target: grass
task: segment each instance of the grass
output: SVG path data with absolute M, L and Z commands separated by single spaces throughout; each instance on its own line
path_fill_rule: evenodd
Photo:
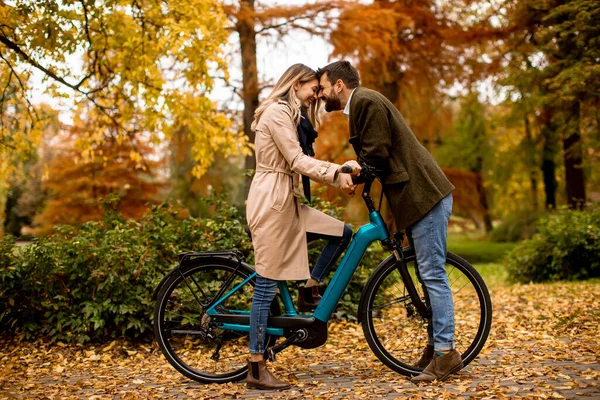
M 511 242 L 491 242 L 483 239 L 462 234 L 449 234 L 448 239 L 447 247 L 449 251 L 459 255 L 467 260 L 472 264 L 479 263 L 498 263 L 502 261 L 508 252 L 515 247 L 517 243 Z
M 472 264 L 479 273 L 485 282 L 488 287 L 491 287 L 506 284 L 508 276 L 508 273 L 505 266 L 501 263 L 477 263 Z

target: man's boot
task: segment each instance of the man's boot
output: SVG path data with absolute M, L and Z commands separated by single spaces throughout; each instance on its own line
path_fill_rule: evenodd
M 437 354 L 434 354 L 433 358 L 429 364 L 420 375 L 412 378 L 412 382 L 416 383 L 425 382 L 427 383 L 435 381 L 433 380 L 441 381 L 445 380 L 450 374 L 457 372 L 463 367 L 463 365 L 460 353 L 456 350 L 451 350 L 448 354 L 441 356 Z
M 319 286 L 306 287 L 302 287 L 298 286 L 298 299 L 297 306 L 300 311 L 307 311 L 314 310 L 317 306 L 322 298 L 319 292 Z
M 289 384 L 279 380 L 272 374 L 268 370 L 266 367 L 266 363 L 263 359 L 263 361 L 254 362 L 250 361 L 248 363 L 247 387 L 252 389 L 271 390 L 284 390 L 290 388 Z
M 420 359 L 417 362 L 413 364 L 414 367 L 423 368 L 427 367 L 428 366 L 434 355 L 434 346 L 429 344 L 423 349 Z

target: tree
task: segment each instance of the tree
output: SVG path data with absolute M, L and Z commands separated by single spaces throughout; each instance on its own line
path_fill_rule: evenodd
M 489 233 L 492 229 L 492 224 L 489 209 L 486 190 L 483 177 L 489 168 L 490 155 L 491 151 L 489 135 L 487 131 L 485 110 L 483 104 L 479 101 L 477 93 L 471 93 L 462 100 L 458 116 L 453 133 L 447 135 L 439 152 L 440 162 L 445 166 L 469 171 L 473 174 L 459 174 L 454 171 L 453 176 L 459 178 L 452 181 L 455 185 L 468 185 L 473 188 L 469 195 L 476 198 L 476 201 L 464 199 L 461 201 L 470 203 L 472 210 L 470 215 L 479 227 Z M 460 198 L 455 203 L 461 204 Z
M 549 176 L 553 168 L 548 155 L 554 148 L 552 135 L 556 132 L 562 141 L 567 201 L 572 208 L 581 208 L 586 202 L 584 136 L 590 132 L 582 127 L 582 121 L 597 118 L 600 81 L 600 72 L 597 67 L 600 56 L 597 45 L 600 41 L 600 29 L 596 22 L 600 16 L 600 4 L 592 0 L 555 0 L 542 2 L 529 0 L 517 0 L 506 3 L 509 7 L 509 20 L 513 21 L 515 35 L 507 41 L 509 59 L 514 65 L 513 75 L 528 75 L 529 91 L 537 90 L 541 99 L 538 110 L 539 122 L 543 124 L 544 158 L 542 164 L 547 197 L 546 204 L 552 205 L 554 198 L 552 192 L 556 181 Z M 514 57 L 514 53 L 525 54 L 522 58 Z M 597 122 L 591 132 L 598 130 Z
M 243 138 L 229 131 L 229 120 L 216 111 L 206 95 L 212 88 L 214 83 L 210 71 L 214 69 L 227 70 L 221 46 L 227 40 L 226 21 L 222 10 L 214 0 L 175 0 L 167 3 L 157 0 L 123 2 L 118 0 L 38 1 L 14 0 L 10 5 L 0 1 L 0 62 L 4 77 L 8 76 L 8 83 L 20 90 L 19 96 L 30 103 L 31 91 L 24 83 L 34 70 L 42 73 L 48 85 L 47 94 L 56 97 L 67 97 L 76 103 L 87 103 L 96 110 L 102 126 L 112 125 L 111 140 L 126 136 L 131 143 L 136 143 L 135 136 L 142 133 L 156 144 L 186 126 L 192 137 L 192 152 L 195 163 L 194 174 L 200 176 L 210 165 L 216 150 L 228 155 L 236 151 L 243 143 Z M 29 126 L 34 127 L 38 121 L 30 111 Z M 95 132 L 88 136 L 92 139 L 103 138 L 103 132 Z M 72 67 L 81 59 L 82 70 Z M 139 157 L 140 152 L 133 148 L 132 157 Z
M 369 4 L 360 4 L 346 9 L 339 17 L 339 24 L 330 37 L 334 48 L 334 56 L 355 58 L 362 84 L 381 92 L 401 111 L 420 140 L 432 151 L 448 121 L 446 90 L 457 82 L 469 83 L 477 79 L 485 71 L 491 70 L 496 64 L 491 65 L 478 58 L 477 44 L 502 33 L 490 25 L 487 19 L 475 16 L 478 2 L 453 2 L 449 5 L 428 0 L 400 1 L 379 0 Z
M 158 155 L 155 146 L 141 135 L 134 140 L 122 140 L 111 131 L 116 127 L 111 125 L 103 126 L 93 126 L 76 117 L 74 125 L 66 129 L 55 140 L 59 139 L 53 150 L 53 158 L 50 162 L 48 177 L 43 183 L 44 190 L 49 191 L 45 210 L 35 218 L 35 233 L 50 233 L 56 224 L 76 225 L 87 221 L 101 219 L 104 211 L 101 201 L 111 194 L 118 195 L 120 199 L 117 208 L 125 218 L 138 219 L 147 212 L 150 203 L 158 203 L 164 199 L 165 178 L 158 172 L 165 162 Z M 96 134 L 104 128 L 105 138 L 90 144 L 84 137 Z M 141 157 L 132 156 L 131 152 L 141 152 Z
M 0 237 L 3 235 L 7 206 L 7 200 L 10 190 L 10 183 L 20 181 L 26 166 L 35 161 L 37 149 L 42 137 L 55 131 L 58 125 L 57 113 L 49 107 L 44 105 L 33 106 L 20 95 L 20 89 L 28 87 L 28 76 L 20 77 L 15 83 L 15 75 L 0 62 L 0 86 L 2 90 L 0 97 Z M 31 124 L 27 121 L 31 118 L 36 118 L 38 124 Z M 15 193 L 11 193 L 11 200 L 16 201 Z

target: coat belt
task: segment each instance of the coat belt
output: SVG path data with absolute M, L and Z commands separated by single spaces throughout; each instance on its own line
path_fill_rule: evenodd
M 280 173 L 285 174 L 291 177 L 292 177 L 292 172 L 285 169 L 280 168 L 276 168 L 261 166 L 260 165 L 256 168 L 256 172 L 275 173 Z

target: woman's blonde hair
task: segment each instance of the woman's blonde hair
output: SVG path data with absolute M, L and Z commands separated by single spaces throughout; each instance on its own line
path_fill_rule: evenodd
M 301 104 L 296 96 L 296 92 L 292 87 L 298 82 L 302 84 L 318 78 L 316 72 L 310 68 L 300 63 L 293 65 L 287 69 L 277 82 L 269 96 L 264 100 L 256 110 L 254 116 L 254 120 L 251 126 L 252 131 L 254 131 L 258 123 L 261 116 L 268 106 L 277 101 L 283 100 L 289 103 L 292 109 L 292 119 L 297 126 L 300 122 L 301 114 Z M 311 104 L 307 111 L 308 116 L 314 128 L 317 129 L 320 123 L 318 112 L 321 100 L 317 98 L 317 101 Z

